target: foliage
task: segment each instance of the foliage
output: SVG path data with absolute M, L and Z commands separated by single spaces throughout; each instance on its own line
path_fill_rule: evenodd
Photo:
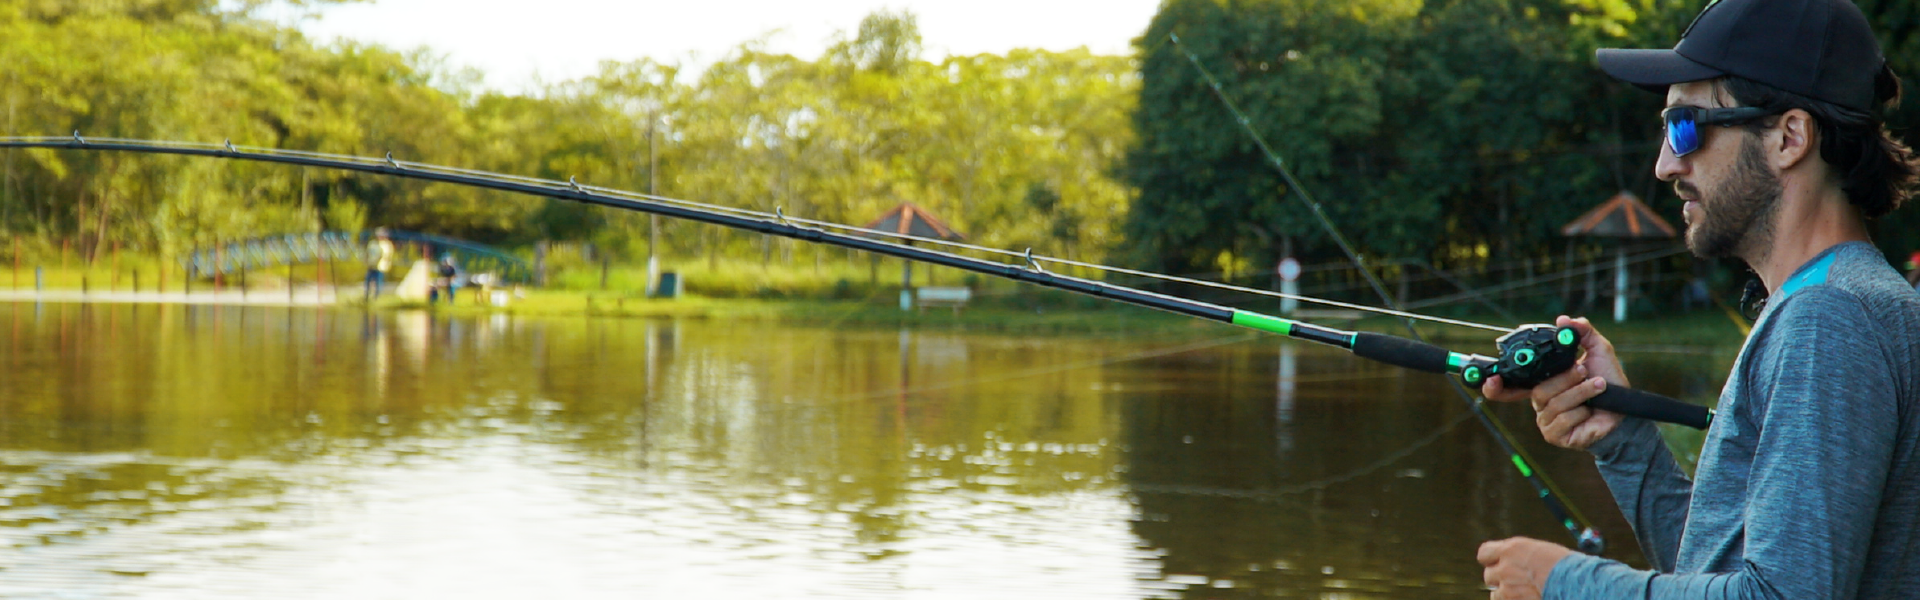
M 1231 97 L 1363 255 L 1412 259 L 1454 269 L 1524 261 L 1550 269 L 1569 255 L 1559 227 L 1621 190 L 1633 191 L 1678 226 L 1680 202 L 1650 174 L 1657 151 L 1661 98 L 1610 80 L 1593 63 L 1597 47 L 1669 47 L 1699 9 L 1697 3 L 1672 0 L 1453 0 L 1350 2 L 1319 0 L 1169 0 L 1139 42 L 1142 68 L 1141 102 L 1133 122 L 1139 138 L 1120 174 L 1140 191 L 1125 226 L 1135 263 L 1154 270 L 1215 271 L 1223 264 L 1271 265 L 1288 243 L 1310 262 L 1345 261 L 1336 246 L 1203 81 L 1186 52 L 1219 77 Z M 1908 3 L 1871 0 L 1861 5 L 1875 22 L 1895 70 L 1912 75 L 1920 64 L 1920 14 Z M 1920 211 L 1905 210 L 1877 224 L 1877 239 L 1889 249 L 1920 247 Z M 1910 103 L 1891 119 L 1902 132 L 1918 110 Z M 1605 240 L 1579 240 L 1582 257 L 1603 253 Z
M 1657 100 L 1609 83 L 1589 66 L 1593 49 L 1601 45 L 1655 45 L 1678 29 L 1655 2 L 1564 2 L 1557 0 L 1457 0 L 1336 3 L 1317 0 L 1175 0 L 1166 4 L 1140 42 L 1143 55 L 1142 101 L 1134 123 L 1141 141 L 1129 156 L 1123 175 L 1141 190 L 1125 231 L 1140 252 L 1135 261 L 1167 269 L 1206 269 L 1223 254 L 1256 256 L 1255 264 L 1271 264 L 1288 238 L 1304 256 L 1335 260 L 1338 250 L 1189 63 L 1188 51 L 1221 79 L 1226 90 L 1336 223 L 1368 255 L 1424 258 L 1443 264 L 1494 253 L 1507 258 L 1555 255 L 1559 226 L 1632 182 L 1644 184 L 1654 145 L 1648 141 Z M 1618 26 L 1645 15 L 1658 17 L 1631 28 Z M 1178 33 L 1181 45 L 1165 42 Z
M 1519 262 L 1551 270 L 1570 255 L 1557 227 L 1621 189 L 1634 191 L 1678 224 L 1678 204 L 1652 174 L 1660 99 L 1608 80 L 1591 63 L 1594 48 L 1668 46 L 1693 17 L 1696 2 L 1676 0 L 1168 0 L 1139 41 L 1137 58 L 1030 50 L 927 60 L 912 13 L 883 11 L 869 15 L 816 59 L 777 54 L 751 39 L 703 71 L 649 59 L 607 63 L 595 74 L 520 96 L 480 90 L 475 73 L 450 70 L 435 55 L 352 43 L 322 45 L 256 15 L 266 6 L 324 4 L 326 0 L 0 0 L 0 101 L 8 134 L 159 138 L 398 158 L 637 191 L 857 225 L 904 201 L 938 213 L 975 243 L 1172 271 L 1266 271 L 1284 247 L 1314 264 L 1344 259 L 1299 200 L 1309 191 L 1364 254 L 1458 269 Z M 540 240 L 587 242 L 618 261 L 644 258 L 652 220 L 640 215 L 495 192 L 368 175 L 180 157 L 47 151 L 0 151 L 0 235 L 68 241 L 90 260 L 114 245 L 169 257 L 220 240 L 293 230 L 394 226 L 525 248 Z M 662 219 L 663 254 L 671 261 L 815 265 L 840 259 L 842 251 Z M 1909 2 L 1863 0 L 1897 72 L 1920 74 L 1920 15 Z M 1187 51 L 1216 76 L 1306 187 L 1290 191 L 1188 62 Z M 1920 208 L 1908 208 L 1876 224 L 1881 245 L 1895 250 L 1920 246 Z M 1890 119 L 1903 135 L 1920 114 L 1910 102 Z M 1607 252 L 1603 244 L 1580 244 L 1582 261 Z
M 379 156 L 640 191 L 837 222 L 864 223 L 901 201 L 925 206 L 980 243 L 1097 256 L 1111 246 L 1129 194 L 1106 174 L 1126 146 L 1137 78 L 1129 58 L 1031 50 L 925 61 L 913 14 L 878 11 L 815 61 L 769 52 L 752 40 L 700 73 L 650 59 L 608 63 L 594 76 L 552 84 L 535 95 L 513 95 L 477 90 L 473 74 L 448 71 L 434 55 L 358 44 L 316 45 L 295 31 L 251 16 L 266 3 L 204 0 L 95 0 L 71 3 L 0 0 L 1 81 L 9 135 L 82 133 L 90 137 L 155 138 Z M 43 151 L 0 152 L 6 175 L 0 190 L 0 232 L 77 240 L 93 256 L 110 241 L 172 255 L 219 240 L 292 230 L 385 225 L 523 247 L 539 240 L 586 241 L 623 259 L 643 257 L 649 219 L 598 208 L 410 180 L 204 159 Z M 662 224 L 667 256 L 819 262 L 833 251 L 668 220 Z M 1059 198 L 1039 212 L 1025 197 L 1038 186 Z M 1069 245 L 1054 242 L 1062 223 L 1075 226 Z

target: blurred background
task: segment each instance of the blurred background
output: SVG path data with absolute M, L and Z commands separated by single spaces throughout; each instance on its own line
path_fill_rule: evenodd
M 1661 99 L 1607 79 L 1592 64 L 1595 47 L 1668 47 L 1700 6 L 1669 0 L 1242 1 L 1174 0 L 1158 3 L 821 4 L 515 3 L 150 0 L 11 1 L 0 4 L 5 131 L 11 134 L 151 138 L 381 156 L 626 189 L 859 225 L 904 202 L 924 208 L 976 243 L 1268 287 L 1278 258 L 1292 255 L 1308 266 L 1301 285 L 1324 296 L 1366 298 L 1339 256 L 1179 51 L 1184 47 L 1214 73 L 1363 253 L 1412 300 L 1521 280 L 1502 297 L 1545 313 L 1603 307 L 1613 291 L 1581 280 L 1580 268 L 1606 269 L 1623 247 L 1636 257 L 1630 294 L 1638 309 L 1678 307 L 1689 282 L 1701 278 L 1716 295 L 1738 294 L 1741 268 L 1644 251 L 1676 247 L 1675 241 L 1563 235 L 1571 221 L 1626 191 L 1675 225 L 1680 203 L 1652 175 Z M 196 248 L 273 234 L 388 226 L 498 245 L 531 258 L 540 242 L 553 244 L 554 286 L 644 286 L 649 275 L 620 268 L 654 258 L 674 270 L 705 270 L 688 288 L 711 295 L 817 295 L 835 286 L 886 287 L 846 252 L 686 223 L 662 222 L 651 255 L 646 217 L 447 185 L 344 173 L 155 156 L 12 150 L 0 153 L 0 229 L 18 262 L 94 262 L 115 251 L 173 263 Z M 1896 71 L 1911 75 L 1920 57 L 1915 18 L 1899 2 L 1863 1 Z M 1902 268 L 1920 244 L 1920 219 L 1909 209 L 1878 222 L 1875 238 Z M 611 283 L 591 266 L 569 281 L 568 262 L 613 262 Z M 1909 102 L 1890 121 L 1902 133 L 1917 109 Z
M 727 229 L 445 184 L 279 165 L 143 154 L 4 149 L 0 156 L 0 438 L 0 598 L 847 597 L 1485 598 L 1472 550 L 1482 541 L 1522 534 L 1567 544 L 1563 527 L 1442 380 L 1230 328 L 981 277 Z M 1744 265 L 1692 259 L 1679 244 L 1680 204 L 1653 175 L 1662 99 L 1607 79 L 1592 62 L 1596 47 L 1670 47 L 1701 5 L 1673 0 L 1183 0 L 1108 2 L 494 2 L 270 0 L 0 0 L 0 98 L 6 135 L 173 140 L 379 157 L 595 185 L 854 225 L 915 213 L 974 244 L 1376 305 L 1383 302 L 1298 200 L 1311 191 L 1397 302 L 1415 310 L 1514 326 L 1567 313 L 1599 316 L 1640 388 L 1711 405 L 1746 332 L 1738 306 Z M 361 296 L 361 240 L 378 226 L 402 241 L 391 282 L 450 247 L 470 270 L 523 268 L 522 288 L 459 293 L 457 306 Z M 1587 455 L 1544 447 L 1524 406 L 1498 406 L 1516 441 L 1608 538 L 1607 557 L 1645 565 Z M 1920 14 L 1893 0 L 1863 0 L 1895 71 L 1920 78 Z M 1876 244 L 1904 271 L 1920 243 L 1920 210 L 1909 207 L 1874 223 Z M 1308 189 L 1291 190 L 1188 59 L 1209 69 Z M 926 312 L 895 308 L 900 291 L 964 287 L 969 295 Z M 1279 302 L 1161 283 L 1158 290 L 1266 312 Z M 1336 311 L 1316 314 L 1334 326 L 1399 333 L 1398 323 Z M 1493 354 L 1487 335 L 1426 327 L 1452 349 Z M 1670 428 L 1667 439 L 1685 465 L 1698 453 L 1699 433 Z M 1889 115 L 1900 136 L 1920 113 L 1910 102 Z M 1072 274 L 1144 286 L 1142 280 L 1065 267 Z

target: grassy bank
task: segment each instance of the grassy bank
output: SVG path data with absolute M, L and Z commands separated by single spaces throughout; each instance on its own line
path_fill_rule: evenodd
M 1014 331 L 1075 332 L 1206 333 L 1233 330 L 1230 326 L 953 270 L 915 265 L 914 285 L 967 286 L 975 297 L 959 314 L 943 309 L 899 310 L 900 261 L 856 259 L 814 262 L 690 261 L 667 266 L 682 280 L 686 296 L 671 300 L 647 299 L 645 265 L 554 264 L 547 288 L 526 289 L 506 307 L 480 306 L 473 290 L 463 290 L 460 304 L 433 308 L 455 314 L 507 313 L 524 315 L 769 320 L 817 324 L 884 327 L 905 326 Z M 210 290 L 216 283 L 205 278 L 188 282 L 177 265 L 130 253 L 87 265 L 79 261 L 38 265 L 45 289 L 107 291 Z M 1593 315 L 1597 326 L 1621 347 L 1683 347 L 1735 351 L 1745 337 L 1722 310 L 1711 309 L 1689 313 L 1644 315 L 1616 324 L 1604 315 Z M 242 285 L 263 292 L 322 281 L 355 289 L 364 269 L 358 262 L 271 268 L 222 278 L 218 285 L 227 290 Z M 1422 322 L 1418 328 L 1434 342 L 1462 351 L 1492 354 L 1492 332 Z M 1322 325 L 1403 335 L 1406 329 L 1396 317 L 1367 317 L 1356 322 L 1330 321 Z M 12 272 L 0 271 L 0 285 L 34 289 L 34 263 Z M 1475 322 L 1510 324 L 1503 316 L 1467 313 L 1447 316 Z M 375 303 L 379 309 L 429 308 L 425 303 L 388 299 Z M 406 263 L 390 274 L 390 283 L 404 279 Z M 1522 315 L 1548 323 L 1554 314 Z

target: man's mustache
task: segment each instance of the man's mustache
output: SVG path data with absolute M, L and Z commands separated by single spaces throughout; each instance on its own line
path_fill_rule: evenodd
M 1697 200 L 1701 198 L 1698 188 L 1686 181 L 1675 181 L 1674 188 L 1677 194 L 1683 199 L 1690 199 Z

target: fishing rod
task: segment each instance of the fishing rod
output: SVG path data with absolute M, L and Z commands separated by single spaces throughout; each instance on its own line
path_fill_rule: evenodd
M 776 213 L 770 218 L 752 211 L 699 205 L 566 182 L 399 161 L 391 156 L 376 158 L 236 146 L 124 139 L 86 139 L 77 133 L 70 137 L 0 138 L 0 148 L 36 148 L 57 150 L 162 154 L 240 160 L 349 171 L 453 184 L 635 211 L 880 254 L 1058 289 L 1253 329 L 1340 348 L 1364 358 L 1419 371 L 1455 375 L 1473 384 L 1498 374 L 1517 387 L 1527 387 L 1572 367 L 1578 352 L 1578 331 L 1535 324 L 1513 330 L 1496 341 L 1500 357 L 1454 352 L 1426 342 L 1378 333 L 1345 330 L 1051 272 L 1028 250 L 1022 263 L 1004 263 L 832 231 Z M 1632 416 L 1705 429 L 1713 414 L 1705 408 L 1642 391 L 1612 385 L 1588 405 Z M 1577 535 L 1585 548 L 1596 548 L 1600 538 L 1589 528 Z M 1514 461 L 1523 474 L 1532 477 L 1537 474 L 1516 454 Z
M 1504 384 L 1517 388 L 1530 388 L 1574 365 L 1579 333 L 1574 329 L 1527 324 L 1495 340 L 1502 357 L 1487 366 L 1476 354 L 1463 358 L 1448 352 L 1449 367 L 1456 367 L 1464 383 L 1477 386 L 1493 375 L 1501 375 Z M 1169 32 L 1166 40 L 1182 54 L 1287 185 L 1287 194 L 1297 198 L 1358 270 L 1382 302 L 1392 309 L 1400 308 L 1321 207 L 1226 92 L 1221 83 L 1181 41 L 1177 33 Z M 1604 539 L 1584 516 L 1560 498 L 1561 494 L 1544 473 L 1536 470 L 1504 425 L 1458 382 L 1450 381 L 1453 390 L 1508 456 L 1518 472 L 1535 488 L 1548 511 L 1568 531 L 1581 551 L 1597 555 L 1604 547 Z M 1646 393 L 1627 389 L 1609 398 L 1615 386 L 1589 401 L 1589 406 L 1625 414 L 1679 422 L 1705 430 L 1713 415 L 1711 410 Z M 1440 355 L 1427 349 L 1428 345 L 1410 318 L 1402 321 L 1413 340 L 1394 338 L 1400 358 L 1421 360 L 1394 364 L 1426 371 L 1410 363 L 1436 361 Z
M 1513 387 L 1527 387 L 1568 368 L 1579 343 L 1577 330 L 1529 324 L 1497 340 L 1501 357 L 1458 353 L 1427 343 L 1381 333 L 1346 331 L 1300 321 L 1051 272 L 1028 250 L 1025 264 L 1004 263 L 840 233 L 801 224 L 781 213 L 769 219 L 622 196 L 579 184 L 399 161 L 388 155 L 385 159 L 220 145 L 116 139 L 88 139 L 77 136 L 50 138 L 0 138 L 0 148 L 29 148 L 180 155 L 243 160 L 361 172 L 446 183 L 565 200 L 653 214 L 908 259 L 1245 327 L 1349 350 L 1358 356 L 1418 371 L 1457 375 L 1475 385 L 1489 377 L 1502 374 Z M 1589 405 L 1633 416 L 1703 428 L 1709 423 L 1708 409 L 1626 387 L 1611 387 Z

